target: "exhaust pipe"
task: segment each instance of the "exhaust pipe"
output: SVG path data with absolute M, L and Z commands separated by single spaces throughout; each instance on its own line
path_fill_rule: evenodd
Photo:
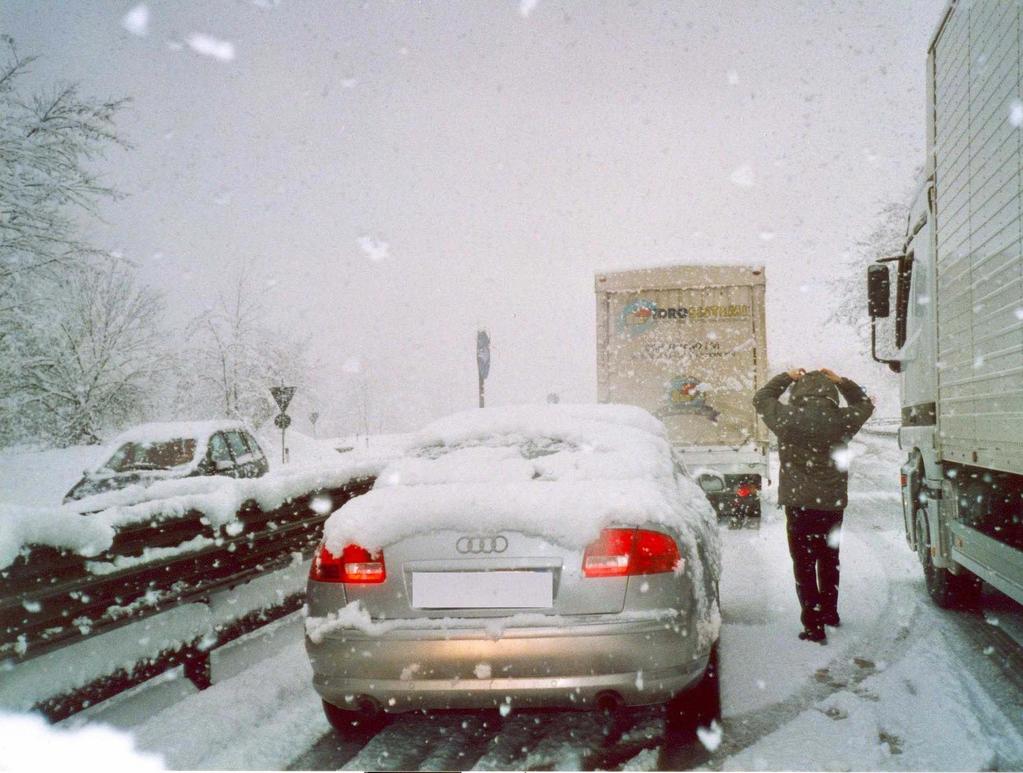
M 610 714 L 615 712 L 622 707 L 624 700 L 618 692 L 614 691 L 604 691 L 597 694 L 595 698 L 595 704 L 598 711 Z
M 356 698 L 357 713 L 362 717 L 367 719 L 371 719 L 375 718 L 383 712 L 381 704 L 376 699 L 371 696 L 365 695 L 361 695 Z

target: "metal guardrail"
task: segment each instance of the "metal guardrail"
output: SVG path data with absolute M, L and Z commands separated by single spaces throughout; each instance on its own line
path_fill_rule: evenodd
M 309 559 L 318 544 L 326 517 L 348 500 L 369 490 L 375 479 L 362 476 L 338 488 L 313 490 L 265 513 L 252 501 L 243 504 L 231 525 L 213 529 L 200 511 L 193 510 L 177 518 L 119 529 L 110 548 L 101 555 L 86 558 L 68 551 L 45 546 L 32 546 L 0 573 L 0 660 L 16 668 L 18 664 L 165 611 L 180 604 L 203 602 L 215 591 L 228 589 L 291 565 L 298 558 Z M 180 664 L 199 689 L 209 686 L 209 651 L 301 607 L 304 597 L 301 592 L 234 621 L 199 641 L 186 642 L 126 669 L 120 669 L 71 692 L 45 700 L 35 706 L 54 722 Z M 172 548 L 187 545 L 182 553 L 99 574 L 88 571 L 90 567 L 116 565 L 119 558 L 141 561 L 146 548 Z M 191 540 L 196 540 L 197 549 L 186 549 Z

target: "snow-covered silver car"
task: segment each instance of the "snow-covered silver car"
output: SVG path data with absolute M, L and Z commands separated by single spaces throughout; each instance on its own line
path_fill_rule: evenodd
M 703 720 L 718 709 L 715 653 L 720 623 L 717 588 L 720 569 L 720 547 L 715 517 L 703 493 L 675 463 L 661 423 L 640 408 L 607 405 L 556 405 L 477 410 L 440 420 L 419 433 L 406 455 L 383 470 L 372 491 L 345 504 L 330 517 L 308 581 L 306 642 L 317 689 L 331 723 L 340 730 L 384 712 L 439 708 L 577 707 L 606 709 L 668 702 L 671 713 Z

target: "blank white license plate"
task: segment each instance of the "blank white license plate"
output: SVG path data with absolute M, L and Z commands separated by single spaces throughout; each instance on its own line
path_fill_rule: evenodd
M 481 571 L 477 572 L 412 572 L 412 607 L 421 609 L 512 608 L 549 608 L 553 606 L 553 574 L 546 571 Z

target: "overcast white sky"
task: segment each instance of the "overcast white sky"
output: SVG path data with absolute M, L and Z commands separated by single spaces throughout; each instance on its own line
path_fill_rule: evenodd
M 829 303 L 816 282 L 870 230 L 882 202 L 907 197 L 924 154 L 925 52 L 945 0 L 881 2 L 486 2 L 346 3 L 329 0 L 147 2 L 148 23 L 122 24 L 137 2 L 3 0 L 0 25 L 24 54 L 39 54 L 33 81 L 78 80 L 89 95 L 134 98 L 118 124 L 135 149 L 110 155 L 109 181 L 130 196 L 105 208 L 93 240 L 139 262 L 144 280 L 165 291 L 173 319 L 187 319 L 248 261 L 275 283 L 259 285 L 276 321 L 310 337 L 326 389 L 325 415 L 342 411 L 341 363 L 358 356 L 376 383 L 377 412 L 396 430 L 475 403 L 475 327 L 483 323 L 493 336 L 490 402 L 540 401 L 553 390 L 569 401 L 595 399 L 593 272 L 676 262 L 761 263 L 767 267 L 769 347 L 773 370 L 793 364 L 865 374 L 866 354 L 819 327 Z

